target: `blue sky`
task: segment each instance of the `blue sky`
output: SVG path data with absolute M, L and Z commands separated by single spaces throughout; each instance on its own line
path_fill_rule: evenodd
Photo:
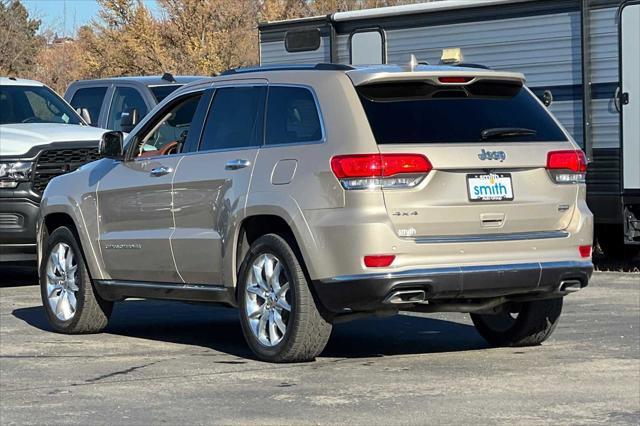
M 32 16 L 42 20 L 42 26 L 46 28 L 50 28 L 55 31 L 60 35 L 72 35 L 77 28 L 89 22 L 92 18 L 96 17 L 99 10 L 98 4 L 96 0 L 22 0 L 22 2 Z M 157 10 L 156 0 L 144 0 L 144 2 L 152 11 Z

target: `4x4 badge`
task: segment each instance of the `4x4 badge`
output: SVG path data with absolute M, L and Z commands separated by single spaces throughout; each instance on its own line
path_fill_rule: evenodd
M 483 161 L 486 160 L 498 160 L 502 162 L 507 159 L 506 158 L 506 153 L 503 151 L 487 151 L 483 148 L 479 154 L 478 153 L 478 158 Z

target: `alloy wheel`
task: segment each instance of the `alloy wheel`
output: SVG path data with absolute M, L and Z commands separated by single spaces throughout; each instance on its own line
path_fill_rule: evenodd
M 259 256 L 254 260 L 248 273 L 245 291 L 245 309 L 251 331 L 261 344 L 268 347 L 276 346 L 285 337 L 291 313 L 290 292 L 290 284 L 288 272 L 285 265 L 274 255 L 267 253 Z
M 50 253 L 47 261 L 46 272 L 46 293 L 49 305 L 51 310 L 58 319 L 62 321 L 67 321 L 73 318 L 77 309 L 77 302 L 76 293 L 80 290 L 77 284 L 78 276 L 78 266 L 76 258 L 72 248 L 66 243 L 58 242 Z

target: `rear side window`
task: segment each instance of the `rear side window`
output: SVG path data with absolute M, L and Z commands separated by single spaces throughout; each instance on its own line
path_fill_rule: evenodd
M 91 125 L 96 126 L 98 125 L 99 116 L 103 101 L 107 91 L 107 86 L 103 87 L 95 87 L 78 89 L 73 96 L 70 103 L 75 110 L 80 113 L 82 109 L 86 109 L 89 115 Z
M 170 94 L 183 85 L 174 84 L 173 85 L 153 86 L 149 87 L 158 104 L 163 100 Z
M 264 107 L 266 94 L 266 86 L 245 86 L 241 87 L 230 87 L 217 89 L 211 105 L 200 144 L 200 150 L 229 149 L 238 149 L 253 146 L 258 146 L 262 144 Z
M 322 140 L 322 132 L 319 114 L 314 97 L 310 90 L 302 87 L 288 87 L 270 86 L 267 105 L 266 145 L 312 142 Z
M 440 86 L 426 82 L 390 83 L 361 86 L 357 90 L 371 127 L 378 144 L 447 143 L 489 142 L 493 141 L 508 142 L 566 141 L 566 136 L 541 104 L 520 84 L 498 81 L 481 81 L 468 86 Z

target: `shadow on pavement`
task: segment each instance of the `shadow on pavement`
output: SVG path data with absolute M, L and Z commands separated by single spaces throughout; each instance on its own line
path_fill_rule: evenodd
M 106 333 L 116 335 L 205 347 L 218 351 L 244 358 L 255 358 L 244 341 L 236 309 L 215 306 L 175 302 L 130 300 L 116 305 Z M 478 335 L 473 326 L 437 319 L 399 315 L 394 317 L 364 319 L 336 325 L 328 345 L 321 357 L 354 358 L 476 350 L 488 347 L 487 343 Z M 47 322 L 43 308 L 39 306 L 13 310 L 13 316 L 43 331 L 52 331 Z
M 8 287 L 19 286 L 36 285 L 38 282 L 38 277 L 36 265 L 27 264 L 23 265 L 19 264 L 18 265 L 4 266 L 0 267 L 0 287 Z
M 640 273 L 640 255 L 630 259 L 619 259 L 607 257 L 599 253 L 594 253 L 593 262 L 596 270 L 606 272 L 623 272 Z

